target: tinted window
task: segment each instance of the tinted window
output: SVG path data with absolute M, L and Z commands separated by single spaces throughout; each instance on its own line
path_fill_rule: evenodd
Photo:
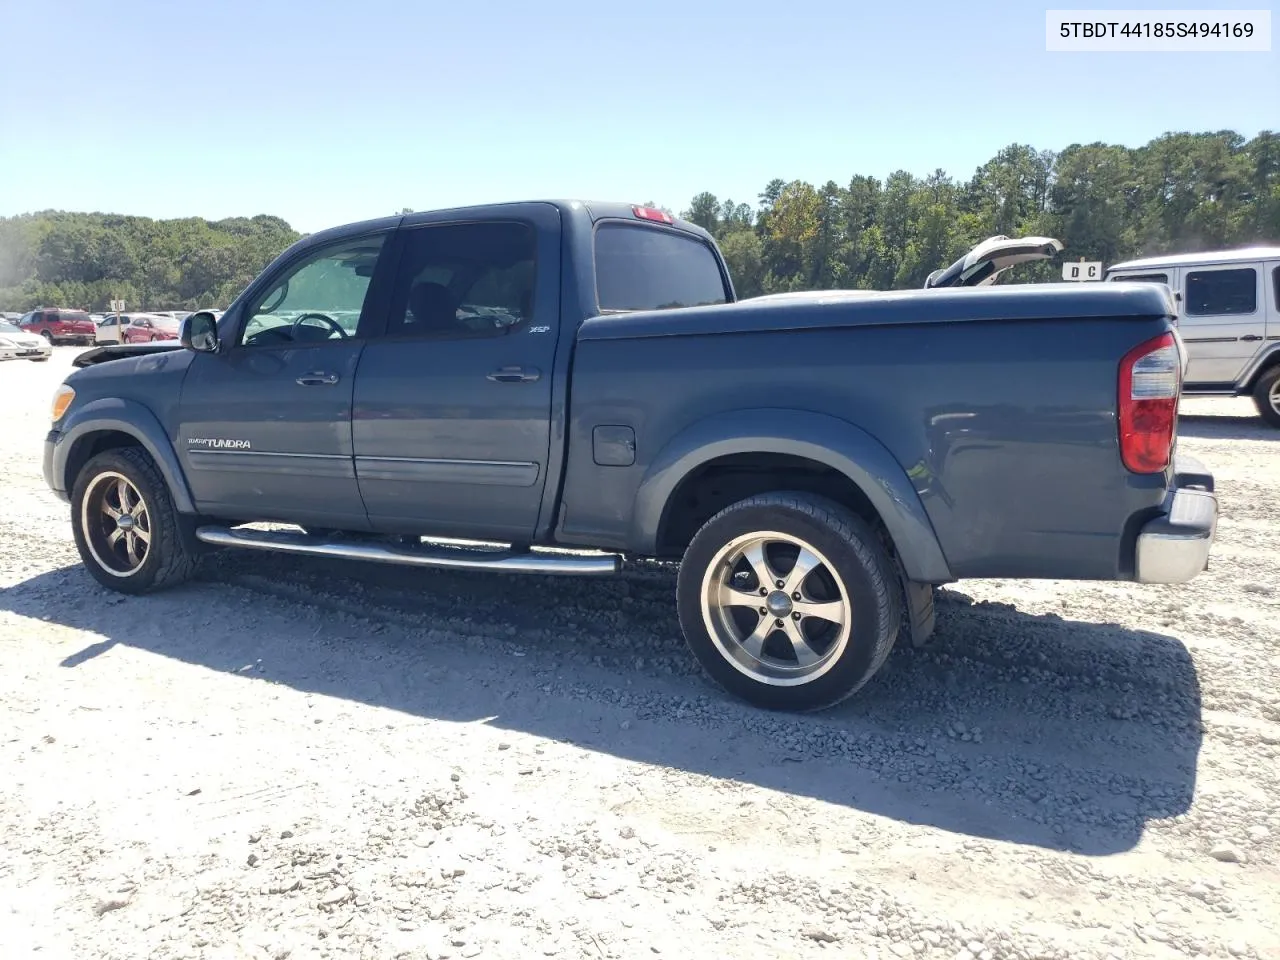
M 441 338 L 499 336 L 531 318 L 533 306 L 536 238 L 532 227 L 518 222 L 491 222 L 430 226 L 408 229 L 393 297 L 388 335 Z
M 1256 311 L 1256 288 L 1257 272 L 1252 268 L 1192 272 L 1187 275 L 1185 295 L 1187 315 L 1215 315 L 1250 314 Z
M 347 240 L 313 252 L 287 269 L 246 313 L 248 319 L 242 332 L 241 343 L 247 346 L 283 345 L 345 339 L 356 335 L 364 302 L 385 237 L 379 235 Z
M 1121 275 L 1112 277 L 1113 280 L 1118 282 L 1122 281 L 1168 283 L 1168 276 L 1164 273 L 1147 273 L 1149 274 Z
M 1280 311 L 1280 267 L 1276 267 L 1273 271 L 1273 283 L 1276 309 Z
M 726 302 L 726 289 L 717 259 L 705 243 L 672 230 L 606 222 L 597 229 L 595 240 L 596 280 L 600 308 L 603 312 L 674 308 Z

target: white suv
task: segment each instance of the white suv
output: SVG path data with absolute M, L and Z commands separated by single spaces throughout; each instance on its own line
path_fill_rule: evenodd
M 1177 325 L 1188 356 L 1184 396 L 1252 396 L 1263 420 L 1280 429 L 1280 247 L 1257 247 L 1248 249 L 1155 257 L 1115 264 L 1106 272 L 1105 281 L 1146 281 L 1166 284 L 1174 293 L 1179 309 Z

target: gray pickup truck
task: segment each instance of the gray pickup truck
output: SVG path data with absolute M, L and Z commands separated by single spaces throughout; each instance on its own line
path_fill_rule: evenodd
M 1218 515 L 1211 474 L 1175 451 L 1176 411 L 1185 362 L 1168 287 L 1151 284 L 966 286 L 888 293 L 834 292 L 737 301 L 723 259 L 708 233 L 657 210 L 620 204 L 529 202 L 416 214 L 349 225 L 306 237 L 278 257 L 220 318 L 201 312 L 186 319 L 180 342 L 102 347 L 84 354 L 57 393 L 43 463 L 48 486 L 70 503 L 74 538 L 87 570 L 106 587 L 133 594 L 182 582 L 203 550 L 225 547 L 509 573 L 591 575 L 616 573 L 625 556 L 680 559 L 676 603 L 687 643 L 711 676 L 733 693 L 769 709 L 815 709 L 856 692 L 880 667 L 898 637 L 919 645 L 933 630 L 933 586 L 965 577 L 1066 578 L 1182 583 L 1206 567 Z

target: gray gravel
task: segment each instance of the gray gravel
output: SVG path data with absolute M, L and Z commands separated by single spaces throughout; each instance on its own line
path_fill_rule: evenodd
M 700 675 L 678 636 L 671 566 L 638 563 L 614 581 L 467 575 L 223 553 L 186 588 L 132 600 L 103 592 L 78 566 L 63 507 L 42 486 L 38 460 L 48 398 L 76 351 L 60 347 L 52 364 L 0 364 L 0 479 L 7 494 L 0 539 L 0 956 L 99 958 L 783 957 L 1078 958 L 1186 956 L 1280 958 L 1280 683 L 1280 546 L 1280 432 L 1268 431 L 1236 400 L 1185 403 L 1181 443 L 1216 470 L 1223 513 L 1211 571 L 1186 587 L 969 580 L 944 592 L 935 645 L 895 651 L 883 673 L 852 701 L 816 717 L 767 714 L 730 700 Z

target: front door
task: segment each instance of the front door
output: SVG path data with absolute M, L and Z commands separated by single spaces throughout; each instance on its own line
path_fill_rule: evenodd
M 559 216 L 549 205 L 521 205 L 514 218 L 431 223 L 401 229 L 401 250 L 385 333 L 366 347 L 356 382 L 353 415 L 353 445 L 361 493 L 375 530 L 513 541 L 529 540 L 536 526 L 546 477 L 550 435 L 552 374 L 559 320 Z
M 1262 272 L 1256 264 L 1181 267 L 1182 308 L 1178 326 L 1188 353 L 1187 383 L 1201 385 L 1228 385 L 1234 383 L 1246 365 L 1263 345 L 1266 332 L 1265 304 Z
M 367 529 L 368 523 L 356 481 L 351 442 L 351 405 L 356 372 L 370 319 L 369 293 L 388 233 L 384 232 L 354 237 L 303 252 L 264 284 L 221 324 L 222 340 L 218 354 L 199 353 L 193 359 L 183 385 L 179 451 L 199 511 L 241 521 L 270 520 L 344 529 Z

